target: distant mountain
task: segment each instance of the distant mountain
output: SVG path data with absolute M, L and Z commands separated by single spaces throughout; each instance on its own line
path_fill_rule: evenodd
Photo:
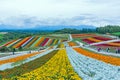
M 85 28 L 86 29 L 96 29 L 96 27 L 95 26 L 87 25 L 73 26 L 37 26 L 33 28 L 25 27 L 27 28 L 18 28 L 14 26 L 4 25 L 0 25 L 0 30 L 12 29 L 10 30 L 22 29 L 20 30 L 26 29 L 39 30 L 58 30 L 66 28 L 76 29 L 80 30 Z
M 83 29 L 96 29 L 96 27 L 95 26 L 85 25 L 82 25 L 78 26 L 38 26 L 33 29 L 37 29 L 38 31 L 38 29 L 43 30 L 58 30 L 66 28 L 76 29 L 80 30 Z

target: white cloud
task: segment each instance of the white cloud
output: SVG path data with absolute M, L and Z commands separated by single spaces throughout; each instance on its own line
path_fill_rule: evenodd
M 19 27 L 23 26 L 24 27 L 26 26 L 33 27 L 37 25 L 84 25 L 93 25 L 97 26 L 111 24 L 115 24 L 120 25 L 120 20 L 117 18 L 120 18 L 119 13 L 120 15 L 120 1 L 118 0 L 0 0 L 0 24 L 11 25 Z

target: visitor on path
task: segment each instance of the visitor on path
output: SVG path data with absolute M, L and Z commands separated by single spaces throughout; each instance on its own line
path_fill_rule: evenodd
M 13 52 L 13 56 L 15 54 L 14 50 Z
M 120 48 L 118 48 L 117 50 L 116 48 L 116 53 L 120 53 Z
M 106 51 L 109 52 L 110 49 L 108 47 Z
M 28 52 L 31 53 L 31 51 Z
M 118 53 L 120 53 L 120 48 L 118 48 Z
M 98 52 L 102 51 L 101 50 L 101 48 L 98 48 Z
M 15 48 L 13 48 L 13 56 L 15 53 Z
M 116 53 L 118 53 L 118 49 L 116 49 Z

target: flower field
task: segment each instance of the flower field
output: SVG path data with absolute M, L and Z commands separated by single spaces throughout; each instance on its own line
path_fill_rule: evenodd
M 73 40 L 67 41 L 63 39 L 53 38 L 42 36 L 32 36 L 21 39 L 12 40 L 12 41 L 6 43 L 4 46 L 9 47 L 18 48 L 22 47 L 25 48 L 29 48 L 40 47 L 41 49 L 37 50 L 36 52 L 28 53 L 23 54 L 18 56 L 14 56 L 10 58 L 4 58 L 0 60 L 0 80 L 119 80 L 120 76 L 120 58 L 118 53 L 116 56 L 112 55 L 106 55 L 105 53 L 103 54 L 99 52 L 97 52 L 93 51 L 87 48 L 90 46 L 79 45 L 79 43 L 83 43 L 78 41 L 78 42 L 73 39 L 75 38 L 79 38 L 88 44 L 99 42 L 112 40 L 112 38 L 107 37 L 103 36 L 99 36 L 95 34 L 72 34 Z M 120 41 L 116 41 L 116 42 L 107 43 L 107 45 L 110 45 L 119 46 Z M 7 67 L 3 65 L 10 65 L 13 67 Z M 42 50 L 42 46 L 44 50 Z M 82 37 L 83 35 L 84 37 L 84 38 Z M 105 45 L 104 43 L 103 47 Z M 7 68 L 2 68 L 5 67 Z
M 120 66 L 120 58 L 110 56 L 106 56 L 101 54 L 94 53 L 83 49 L 81 48 L 75 48 L 73 49 L 79 53 L 92 58 L 102 61 L 106 63 L 118 66 Z M 75 46 L 76 44 L 72 42 L 70 42 L 69 45 L 71 46 Z
M 11 80 L 17 79 L 18 80 L 27 80 L 25 79 L 29 80 L 31 79 L 40 80 L 49 80 L 53 79 L 52 80 L 56 79 L 61 80 L 81 80 L 81 78 L 77 75 L 78 74 L 74 72 L 73 68 L 70 63 L 67 56 L 65 49 L 61 50 L 59 50 L 56 54 L 55 56 L 54 56 L 46 63 L 41 67 L 34 70 L 30 72 L 24 74 L 20 76 L 16 76 L 11 78 Z M 64 48 L 64 45 L 59 46 L 62 48 Z
M 91 37 L 83 39 L 81 40 L 84 42 L 88 44 L 96 43 L 99 42 L 112 40 L 112 38 L 108 38 L 100 36 L 94 36 L 96 37 Z M 112 42 L 99 44 L 93 46 L 102 47 L 120 47 L 120 41 L 115 41 L 117 42 Z
M 115 39 L 113 38 L 111 38 L 107 36 L 108 37 L 96 34 L 72 34 L 73 39 L 81 42 L 86 45 L 100 42 L 107 41 Z M 120 47 L 120 41 L 117 41 L 108 43 L 97 44 L 92 47 L 99 47 L 106 48 L 107 47 L 114 48 L 118 47 L 116 48 Z
M 97 60 L 93 58 L 90 58 L 90 57 L 80 53 L 80 54 L 73 50 L 73 49 L 69 47 L 66 49 L 68 54 L 69 59 L 75 70 L 83 80 L 119 80 L 120 73 L 119 70 L 120 66 L 118 66 L 110 65 L 101 61 Z
M 64 41 L 61 39 L 62 40 L 58 39 L 52 39 L 44 37 L 35 36 L 33 37 L 27 37 L 23 39 L 11 40 L 13 41 L 8 42 L 2 46 L 4 46 L 14 48 L 20 48 L 21 47 L 25 48 L 29 48 L 32 47 L 30 48 L 38 47 L 42 47 L 54 45 L 57 45 L 58 43 Z
M 94 45 L 97 46 L 102 46 L 100 47 L 104 46 L 109 47 L 107 46 L 112 47 L 120 47 L 120 42 L 118 41 L 114 42 L 112 42 L 104 44 Z
M 74 38 L 78 38 L 89 37 L 93 37 L 98 35 L 94 34 L 72 34 L 72 37 Z
M 41 54 L 39 52 L 35 52 L 33 53 L 27 54 L 13 58 L 8 59 L 4 60 L 0 60 L 0 65 L 7 63 L 17 62 L 18 61 L 23 60 L 27 58 L 31 57 L 37 54 Z
M 57 52 L 58 51 L 53 51 L 48 54 L 42 56 L 34 60 L 27 63 L 23 64 L 19 66 L 17 66 L 13 68 L 2 71 L 0 71 L 0 80 L 2 79 L 11 80 L 9 78 L 16 76 L 18 76 L 19 74 L 19 76 L 28 72 L 33 71 L 33 70 L 38 68 L 42 66 L 54 56 Z M 40 54 L 41 55 L 44 53 Z M 34 67 L 33 65 L 34 63 Z
M 111 40 L 113 39 L 109 38 L 108 38 L 100 36 L 95 36 L 97 37 L 92 37 L 84 39 L 82 40 L 85 42 L 89 44 L 99 42 Z

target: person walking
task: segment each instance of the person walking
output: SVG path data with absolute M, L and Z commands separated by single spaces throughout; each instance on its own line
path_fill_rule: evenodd
M 120 53 L 120 48 L 117 48 L 116 51 L 116 53 Z
M 102 51 L 101 50 L 101 48 L 98 48 L 98 52 Z
M 118 48 L 118 53 L 120 53 L 120 48 Z
M 110 49 L 108 47 L 106 51 L 109 52 Z
M 15 53 L 15 48 L 13 48 L 13 56 Z
M 28 52 L 31 53 L 31 51 Z

